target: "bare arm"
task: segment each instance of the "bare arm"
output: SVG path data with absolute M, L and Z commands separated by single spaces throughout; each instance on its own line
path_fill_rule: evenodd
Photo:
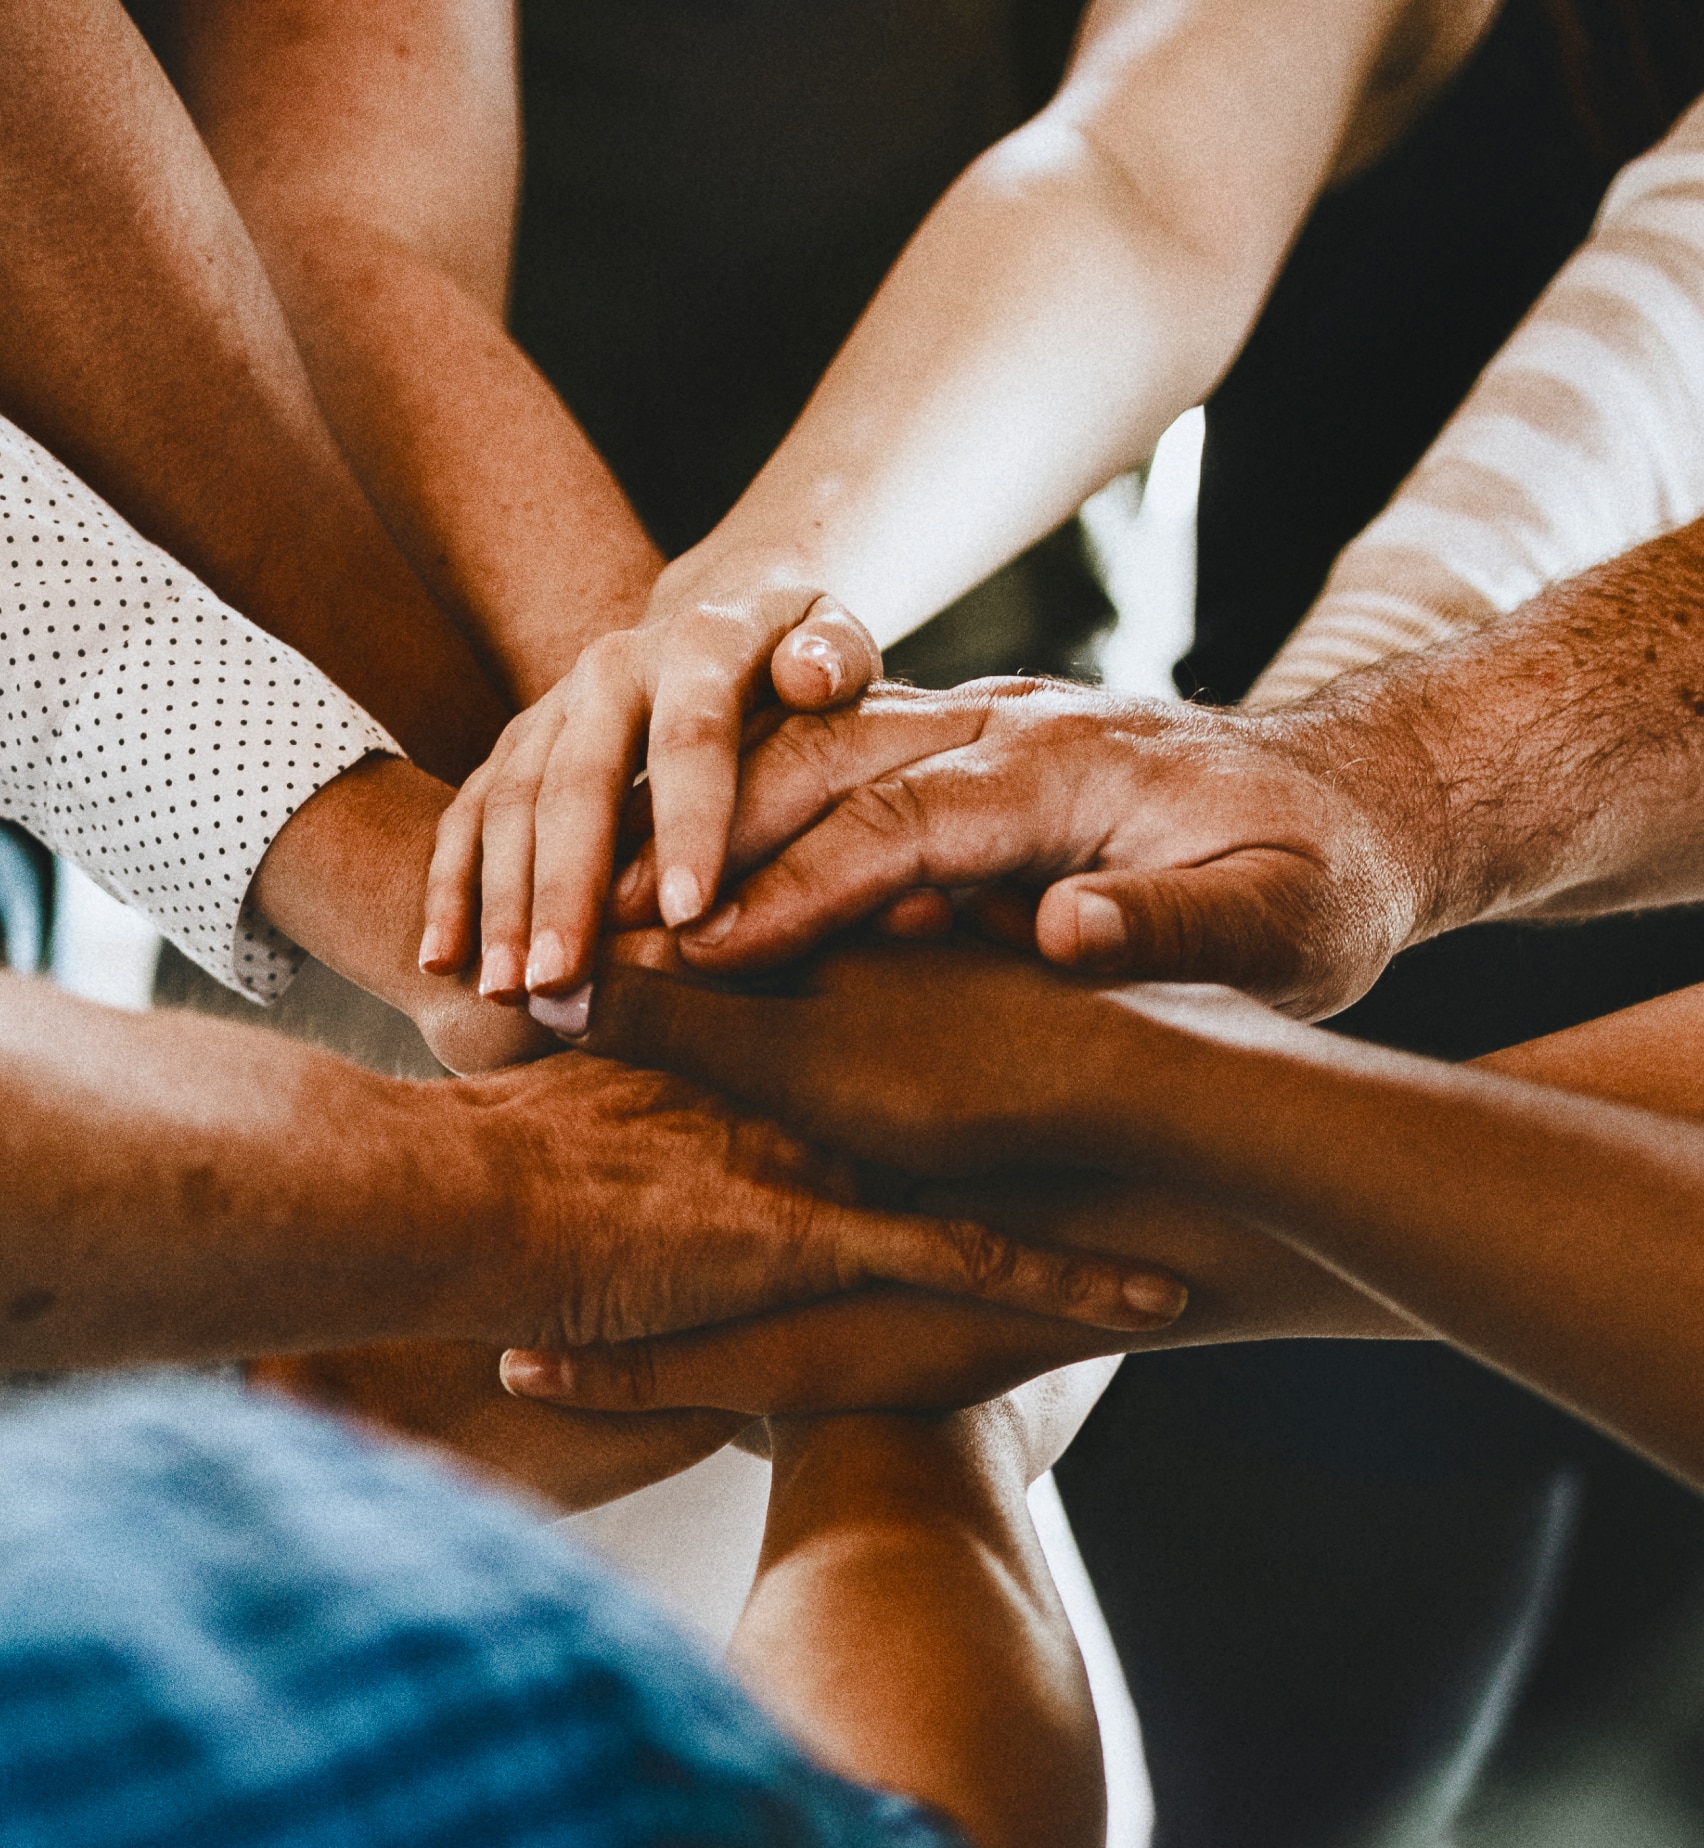
M 758 1577 L 730 1649 L 730 1666 L 821 1759 L 844 1774 L 925 1799 L 954 1818 L 981 1848 L 1099 1848 L 1106 1827 L 1098 1727 L 1078 1651 L 1030 1520 L 1025 1490 L 1067 1444 L 1110 1376 L 1105 1363 L 1043 1380 L 999 1402 L 940 1419 L 871 1416 L 771 1422 L 774 1481 Z
M 1436 1065 L 1309 1030 L 1221 990 L 1079 988 L 1026 961 L 937 949 L 837 957 L 814 992 L 797 999 L 728 997 L 625 971 L 595 1006 L 593 1033 L 632 1056 L 674 1066 L 784 1111 L 812 1134 L 922 1170 L 963 1171 L 1025 1159 L 1065 1159 L 1134 1171 L 1268 1230 L 1423 1329 L 1453 1341 L 1605 1426 L 1692 1480 L 1704 1479 L 1704 1429 L 1695 1392 L 1704 1353 L 1704 1132 L 1682 1117 L 1699 1109 L 1694 1050 L 1704 1007 L 1697 990 L 1499 1056 L 1483 1070 Z
M 1071 513 L 1095 488 L 1146 454 L 1170 421 L 1205 393 L 1239 349 L 1295 233 L 1336 162 L 1353 157 L 1356 110 L 1380 85 L 1398 19 L 1418 23 L 1426 77 L 1462 54 L 1490 10 L 1478 2 L 1408 5 L 1402 0 L 1099 0 L 1061 94 L 1041 115 L 980 158 L 930 214 L 781 447 L 716 532 L 664 571 L 642 627 L 604 640 L 537 716 L 535 748 L 463 798 L 472 813 L 444 848 L 433 914 L 456 945 L 472 937 L 471 894 L 483 896 L 479 931 L 502 950 L 533 992 L 559 993 L 585 980 L 593 956 L 588 932 L 609 881 L 612 812 L 642 758 L 650 772 L 664 921 L 686 924 L 710 905 L 721 877 L 744 713 L 776 691 L 790 704 L 818 707 L 853 694 L 871 674 L 870 644 L 856 635 L 809 632 L 825 611 L 850 611 L 882 644 L 897 638 Z M 539 809 L 538 837 L 515 829 L 477 855 L 477 811 L 487 803 Z
M 512 9 L 496 0 L 392 0 L 359 9 L 320 0 L 257 8 L 232 0 L 184 0 L 176 59 L 188 104 L 266 261 L 324 411 L 350 463 L 403 552 L 491 662 L 515 703 L 531 703 L 567 671 L 587 639 L 638 620 L 661 561 L 615 481 L 558 397 L 505 331 L 505 315 L 520 162 Z
M 327 430 L 261 262 L 189 118 L 117 0 L 27 1 L 0 22 L 0 175 L 8 232 L 0 244 L 0 289 L 7 301 L 7 337 L 0 355 L 0 405 L 139 527 L 243 612 L 319 664 L 431 770 L 459 778 L 481 758 L 502 723 L 503 708 L 474 661 L 383 532 Z

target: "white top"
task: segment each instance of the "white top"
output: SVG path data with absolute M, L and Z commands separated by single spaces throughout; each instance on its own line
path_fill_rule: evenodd
M 0 417 L 0 814 L 15 820 L 116 898 L 146 914 L 164 935 L 217 979 L 261 1001 L 277 997 L 305 958 L 290 941 L 246 910 L 248 888 L 270 844 L 295 810 L 338 774 L 372 752 L 403 754 L 387 733 L 310 662 L 245 619 L 139 534 L 28 436 Z
M 1606 196 L 1591 235 L 1546 291 L 1381 515 L 1340 556 L 1317 603 L 1248 695 L 1249 705 L 1273 706 L 1303 697 L 1346 670 L 1447 639 L 1507 613 L 1542 590 L 1704 514 L 1704 106 L 1697 102 L 1660 145 L 1622 171 Z

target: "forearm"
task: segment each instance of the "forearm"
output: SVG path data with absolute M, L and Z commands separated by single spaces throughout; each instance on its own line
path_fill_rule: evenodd
M 1698 1417 L 1696 1386 L 1704 1360 L 1704 1238 L 1704 1137 L 1690 1125 L 1482 1072 L 1442 1066 L 1355 1044 L 1228 1001 L 1204 1016 L 1196 999 L 1141 990 L 1140 1008 L 1179 1027 L 1132 1026 L 1122 1064 L 1144 1075 L 1138 1088 L 1103 1072 L 1091 1088 L 1108 1100 L 1110 1143 L 1273 1232 L 1426 1327 L 1594 1420 L 1692 1480 L 1704 1480 L 1704 1421 Z M 1533 1049 L 1525 1075 L 1539 1076 L 1547 1061 Z
M 121 8 L 107 0 L 76 0 L 76 5 L 12 7 L 0 32 L 0 183 L 5 187 L 9 229 L 0 260 L 8 333 L 0 363 L 0 402 L 151 537 L 269 631 L 318 663 L 429 767 L 459 777 L 483 756 L 503 717 L 495 694 L 377 523 L 324 426 L 265 271 L 190 120 Z
M 1009 1407 L 997 1404 L 945 1419 L 870 1416 L 774 1423 L 775 1475 L 759 1574 L 730 1651 L 730 1663 L 753 1691 L 826 1762 L 850 1776 L 922 1798 L 951 1815 L 982 1848 L 1091 1848 L 1105 1831 L 1098 1731 L 1077 1649 L 1028 1517 L 1023 1446 Z
M 519 163 L 511 20 L 501 6 L 403 2 L 356 13 L 310 3 L 280 20 L 267 11 L 218 3 L 200 6 L 180 56 L 187 100 L 268 266 L 329 425 L 395 541 L 492 667 L 516 705 L 530 704 L 562 676 L 591 637 L 638 620 L 661 561 L 614 479 L 558 397 L 505 331 L 504 316 Z
M 387 1081 L 304 1046 L 185 1015 L 124 1016 L 77 1001 L 41 983 L 0 976 L 0 1146 L 8 1181 L 0 1197 L 0 1346 L 6 1368 L 50 1370 L 152 1360 L 193 1360 L 409 1335 L 501 1335 L 502 1279 L 512 1276 L 500 1147 L 483 1143 L 453 1106 L 451 1088 Z
M 451 979 L 422 972 L 417 957 L 425 884 L 437 822 L 454 795 L 448 787 L 402 760 L 372 758 L 341 776 L 308 802 L 284 828 L 261 864 L 250 894 L 253 909 L 312 955 L 414 1019 L 436 1056 L 456 1071 L 480 1071 L 554 1050 L 559 1043 L 520 1010 L 500 1007 L 479 997 L 473 973 Z
M 1171 419 L 1203 396 L 1240 346 L 1293 233 L 1328 174 L 1389 8 L 1308 3 L 1196 8 L 1161 19 L 1157 8 L 1109 3 L 1091 9 L 1072 74 L 1050 109 L 978 160 L 938 205 L 894 269 L 787 440 L 725 523 L 664 582 L 678 585 L 739 562 L 784 559 L 797 578 L 832 592 L 888 644 L 1070 514 L 1100 485 L 1147 454 Z

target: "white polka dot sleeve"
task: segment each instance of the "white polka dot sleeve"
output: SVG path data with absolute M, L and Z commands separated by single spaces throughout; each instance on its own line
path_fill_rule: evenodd
M 283 993 L 304 954 L 247 909 L 247 892 L 262 858 L 287 819 L 315 792 L 370 752 L 403 755 L 387 733 L 310 662 L 239 615 L 130 526 L 34 441 L 0 417 L 0 811 L 79 867 L 115 898 L 145 913 L 168 939 L 219 980 L 264 1001 Z

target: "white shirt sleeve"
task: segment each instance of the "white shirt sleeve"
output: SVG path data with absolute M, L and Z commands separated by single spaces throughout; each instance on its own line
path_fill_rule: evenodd
M 1447 639 L 1511 611 L 1540 591 L 1704 514 L 1704 102 L 1699 102 L 1655 149 L 1623 170 L 1608 192 L 1590 237 L 1539 300 L 1382 514 L 1341 554 L 1318 601 L 1249 694 L 1248 705 L 1268 707 L 1300 699 L 1345 671 Z
M 146 914 L 167 938 L 218 980 L 263 1001 L 282 993 L 305 957 L 291 942 L 247 910 L 247 893 L 263 856 L 289 817 L 324 785 L 371 752 L 403 755 L 392 738 L 309 661 L 238 614 L 131 527 L 34 441 L 0 417 L 0 814 L 15 820 L 116 898 Z

